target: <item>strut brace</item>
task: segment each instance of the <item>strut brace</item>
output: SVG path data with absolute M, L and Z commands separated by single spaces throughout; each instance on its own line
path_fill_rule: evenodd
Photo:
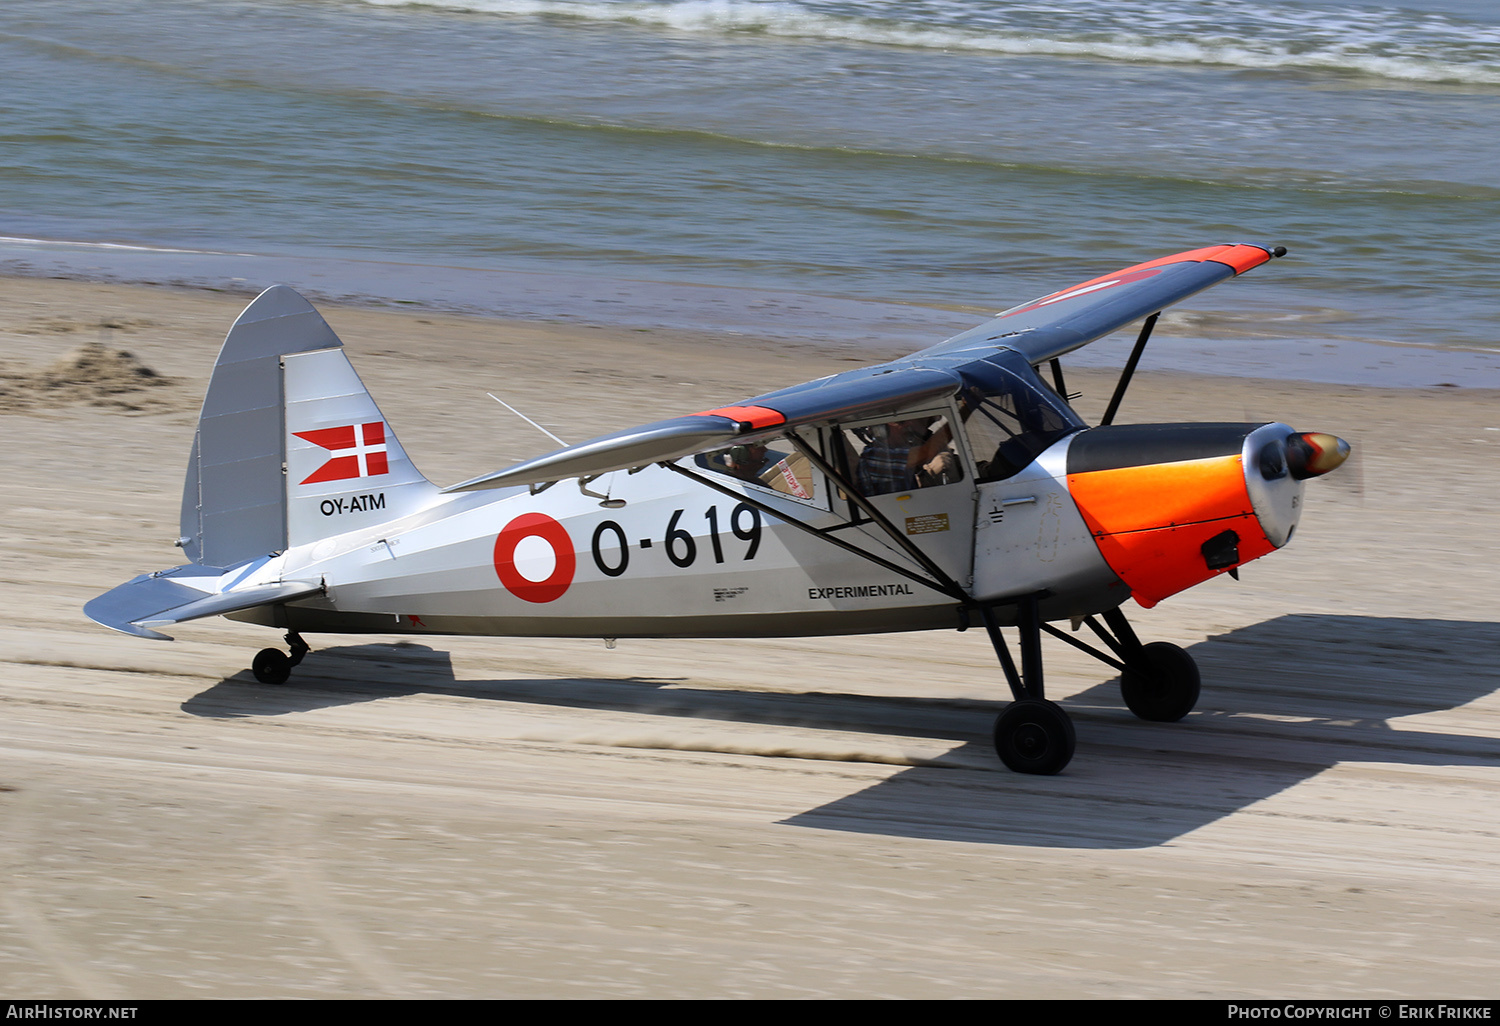
M 664 462 L 660 465 L 753 508 L 765 515 L 786 523 L 879 566 L 939 592 L 965 605 L 973 602 L 959 585 L 940 571 L 928 577 L 885 559 L 833 535 L 830 531 L 851 525 L 846 521 L 829 529 L 820 529 L 789 515 L 785 511 L 776 509 L 747 494 L 739 492 L 676 464 Z M 928 569 L 928 561 L 923 559 L 923 569 Z
M 1142 646 L 1130 625 L 1118 607 L 1101 614 L 1114 635 L 1092 615 L 1083 620 L 1114 654 L 1115 658 L 1040 619 L 1039 603 L 1043 592 L 997 602 L 978 602 L 924 553 L 898 532 L 894 525 L 825 460 L 791 432 L 787 439 L 864 513 L 932 576 L 927 577 L 834 536 L 831 532 L 859 524 L 847 519 L 828 528 L 817 528 L 755 498 L 672 462 L 662 462 L 661 466 L 835 546 L 876 565 L 944 594 L 960 603 L 963 610 L 977 609 L 1015 698 L 1044 697 L 1040 635 L 1044 631 L 1123 673 Z M 1016 667 L 994 612 L 999 606 L 1016 604 L 1021 667 Z M 1125 384 L 1156 319 L 1156 314 L 1148 319 L 1121 384 Z M 1122 391 L 1118 390 L 1110 406 L 1117 407 Z
M 1146 319 L 1106 410 L 1098 426 L 1111 425 L 1141 356 L 1160 315 L 1160 310 Z

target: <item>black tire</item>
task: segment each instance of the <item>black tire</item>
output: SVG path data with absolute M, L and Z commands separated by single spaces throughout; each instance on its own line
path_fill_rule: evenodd
M 1144 645 L 1134 665 L 1121 675 L 1121 694 L 1128 708 L 1140 719 L 1156 722 L 1176 722 L 1185 717 L 1197 703 L 1201 688 L 1200 673 L 1192 657 L 1180 647 L 1165 641 Z
M 251 669 L 254 676 L 260 683 L 272 685 L 281 685 L 286 683 L 291 674 L 292 664 L 288 656 L 277 649 L 267 648 L 257 653 L 253 660 Z
M 1011 703 L 997 718 L 994 730 L 994 744 L 1000 760 L 1012 771 L 1031 774 L 1050 775 L 1058 773 L 1071 761 L 1076 745 L 1076 734 L 1071 720 L 1063 709 L 1054 703 L 1043 699 L 1027 698 Z

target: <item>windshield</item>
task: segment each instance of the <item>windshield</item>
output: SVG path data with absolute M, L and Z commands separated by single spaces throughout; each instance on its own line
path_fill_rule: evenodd
M 963 367 L 966 388 L 957 396 L 961 423 L 976 465 L 976 478 L 979 483 L 1004 479 L 1022 470 L 1057 440 L 1087 425 L 1049 388 L 1019 356 L 1003 361 L 1010 366 L 998 366 L 1002 356 Z

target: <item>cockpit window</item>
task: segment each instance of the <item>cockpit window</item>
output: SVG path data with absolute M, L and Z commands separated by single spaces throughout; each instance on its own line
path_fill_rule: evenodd
M 1018 473 L 1057 440 L 1086 425 L 1027 368 L 1025 377 L 1013 370 L 995 367 L 980 380 L 967 374 L 969 385 L 959 395 L 960 418 L 975 461 L 978 482 L 1002 480 Z
M 957 482 L 964 479 L 963 465 L 957 454 L 949 416 L 940 414 L 916 414 L 893 420 L 843 428 L 842 433 L 853 482 L 862 495 L 875 496 Z
M 768 444 L 761 442 L 731 446 L 725 449 L 696 456 L 695 461 L 699 468 L 765 487 L 800 499 L 811 500 L 816 497 L 816 479 L 809 460 L 784 438 L 775 438 Z

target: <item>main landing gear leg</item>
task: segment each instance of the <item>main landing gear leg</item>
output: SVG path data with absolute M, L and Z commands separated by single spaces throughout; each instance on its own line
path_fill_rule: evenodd
M 310 648 L 296 631 L 290 631 L 284 636 L 290 651 L 287 655 L 277 649 L 269 648 L 260 651 L 254 658 L 251 669 L 256 680 L 264 684 L 278 685 L 285 684 L 291 675 L 291 670 L 300 663 Z
M 1130 710 L 1140 719 L 1159 722 L 1174 722 L 1183 718 L 1193 709 L 1200 695 L 1201 681 L 1195 662 L 1185 650 L 1168 642 L 1141 643 L 1123 613 L 1117 608 L 1102 614 L 1104 625 L 1094 616 L 1085 617 L 1083 621 L 1113 653 L 1112 657 L 1048 625 L 1043 625 L 1044 630 L 1120 671 L 1122 697 Z
M 1019 603 L 1018 627 L 1021 668 L 1018 673 L 991 606 L 980 606 L 981 615 L 1013 694 L 1014 701 L 997 717 L 993 733 L 996 752 L 1003 763 L 1013 771 L 1047 775 L 1059 773 L 1072 758 L 1076 744 L 1076 735 L 1071 720 L 1062 708 L 1044 697 L 1042 662 L 1040 645 L 1041 623 L 1037 596 L 1030 596 Z
M 1130 711 L 1143 720 L 1159 722 L 1176 722 L 1185 717 L 1194 707 L 1200 695 L 1201 679 L 1196 663 L 1183 648 L 1167 642 L 1141 643 L 1122 612 L 1117 608 L 1103 614 L 1104 621 L 1115 635 L 1112 639 L 1091 616 L 1086 623 L 1125 661 L 1120 680 L 1122 697 Z
M 1019 672 L 998 626 L 993 607 L 978 607 L 1015 699 L 998 717 L 994 729 L 994 744 L 1001 761 L 1013 771 L 1038 774 L 1057 774 L 1071 761 L 1075 746 L 1075 730 L 1065 710 L 1044 698 L 1040 637 L 1043 631 L 1085 652 L 1120 671 L 1122 697 L 1130 710 L 1142 720 L 1174 723 L 1189 714 L 1199 698 L 1201 682 L 1196 663 L 1184 649 L 1168 642 L 1141 643 L 1124 614 L 1117 608 L 1102 614 L 1102 618 L 1087 615 L 1083 620 L 1113 654 L 1108 654 L 1040 620 L 1038 596 L 1031 596 L 1018 602 L 1018 626 L 1021 663 Z

